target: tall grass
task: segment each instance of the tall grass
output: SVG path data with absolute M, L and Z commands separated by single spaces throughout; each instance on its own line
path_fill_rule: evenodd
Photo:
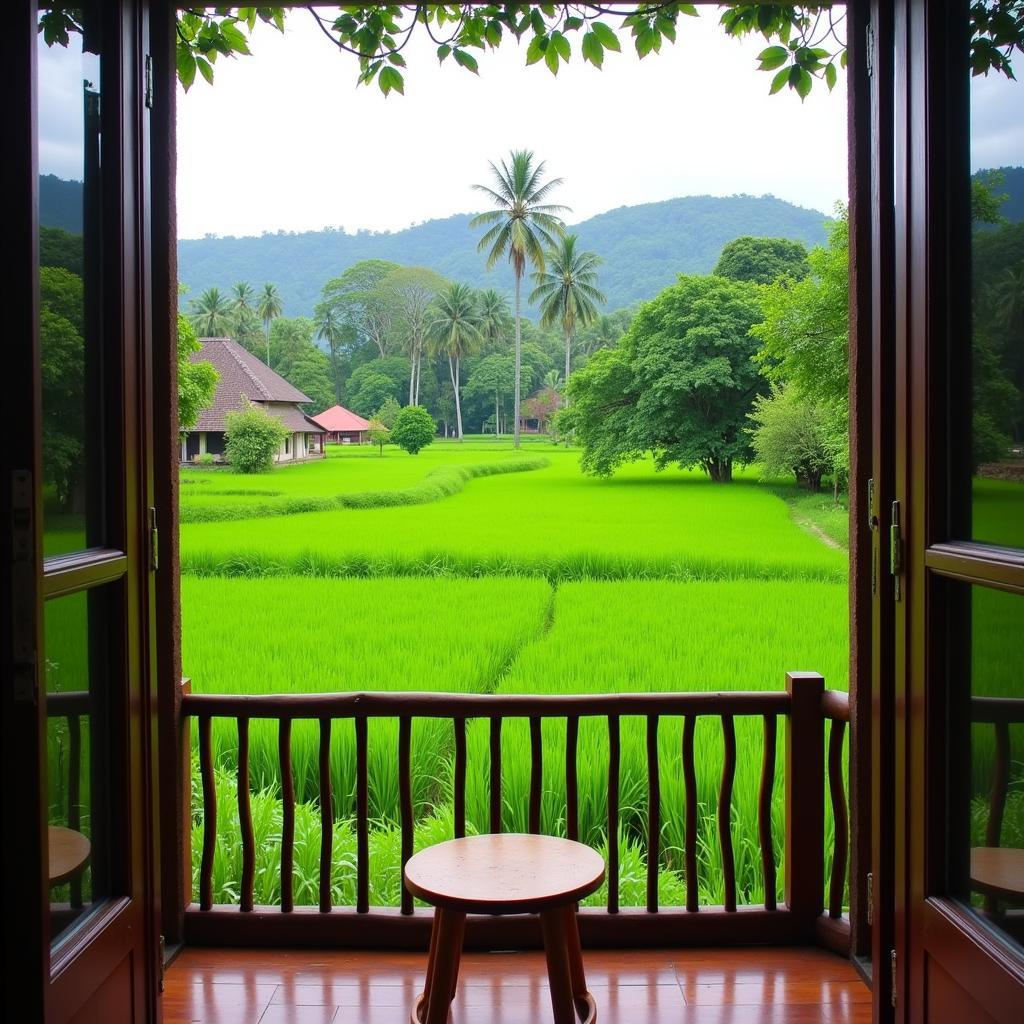
M 784 669 L 814 667 L 836 688 L 845 688 L 845 589 L 810 582 L 685 584 L 639 582 L 570 584 L 553 591 L 539 580 L 344 580 L 289 578 L 260 580 L 185 579 L 185 667 L 197 691 L 264 692 L 287 690 L 405 689 L 487 692 L 610 692 L 628 690 L 781 689 Z M 761 742 L 760 722 L 736 722 L 740 758 L 734 788 L 732 818 L 740 900 L 754 903 L 764 899 L 756 818 Z M 621 793 L 624 880 L 636 873 L 637 885 L 623 887 L 622 902 L 642 901 L 647 811 L 645 753 L 641 721 L 626 719 L 622 730 Z M 429 821 L 451 817 L 453 734 L 449 721 L 417 721 L 412 742 L 414 803 L 417 817 Z M 722 755 L 718 720 L 701 720 L 697 730 L 700 890 L 706 903 L 722 901 L 716 810 Z M 666 900 L 680 885 L 685 805 L 682 784 L 679 719 L 666 719 L 660 730 L 663 837 L 662 862 Z M 606 844 L 608 745 L 603 719 L 581 722 L 579 772 L 581 837 L 600 849 Z M 390 834 L 398 819 L 397 732 L 395 722 L 370 722 L 370 813 L 378 830 Z M 509 720 L 502 731 L 504 826 L 526 831 L 530 757 L 526 722 Z M 565 834 L 565 723 L 551 720 L 543 725 L 544 768 L 541 825 L 553 834 Z M 487 830 L 489 805 L 487 723 L 475 720 L 469 727 L 467 805 L 470 828 Z M 351 722 L 335 723 L 331 763 L 336 813 L 342 822 L 353 815 L 354 743 Z M 296 723 L 292 739 L 297 798 L 310 804 L 317 799 L 317 734 L 313 723 Z M 252 723 L 252 782 L 273 803 L 279 779 L 274 725 Z M 235 763 L 237 743 L 234 722 L 217 722 L 214 734 L 218 762 L 229 770 Z M 774 813 L 777 856 L 783 851 L 781 728 Z M 339 610 L 331 628 L 322 616 L 288 617 L 300 605 Z M 250 642 L 243 648 L 232 647 L 229 639 L 244 627 Z M 387 646 L 379 644 L 383 606 L 387 605 Z M 764 616 L 771 607 L 784 608 L 787 614 Z

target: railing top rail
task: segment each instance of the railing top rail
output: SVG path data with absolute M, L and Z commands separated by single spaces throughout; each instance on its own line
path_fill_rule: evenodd
M 826 690 L 822 696 L 822 713 L 825 719 L 849 722 L 850 718 L 850 712 L 849 695 L 842 691 Z
M 789 713 L 791 698 L 785 691 L 729 691 L 713 692 L 514 695 L 419 692 L 300 693 L 255 695 L 187 694 L 182 698 L 182 711 L 185 716 L 287 719 L 348 718 L 409 716 L 431 718 L 486 718 L 594 716 L 699 715 L 764 715 Z
M 976 723 L 987 723 L 991 724 L 1004 723 L 1012 724 L 1017 723 L 1024 723 L 1024 699 L 1019 698 L 993 697 L 986 697 L 974 696 L 971 700 L 971 722 Z

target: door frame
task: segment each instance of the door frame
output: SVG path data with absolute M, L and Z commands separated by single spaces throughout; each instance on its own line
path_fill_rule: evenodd
M 147 0 L 102 5 L 102 192 L 104 348 L 104 400 L 88 406 L 92 417 L 102 419 L 107 431 L 102 445 L 107 461 L 102 491 L 107 517 L 102 546 L 47 560 L 43 556 L 37 111 L 38 6 L 33 2 L 13 6 L 0 47 L 15 88 L 7 96 L 8 149 L 0 173 L 10 204 L 5 241 L 12 258 L 5 289 L 5 314 L 12 343 L 6 352 L 5 447 L 0 485 L 0 516 L 14 542 L 0 546 L 0 567 L 13 613 L 0 617 L 0 663 L 3 667 L 0 764 L 8 781 L 5 810 L 19 833 L 0 847 L 5 897 L 2 973 L 6 992 L 16 993 L 24 1020 L 71 1020 L 94 995 L 101 1005 L 131 1005 L 134 1020 L 157 1019 L 159 958 L 153 859 L 159 846 L 153 815 L 155 790 L 151 656 L 153 609 L 147 509 L 151 501 L 152 371 L 144 214 L 148 204 L 147 112 L 143 103 Z M 44 665 L 44 601 L 108 584 L 120 585 L 119 613 L 104 634 L 113 637 L 110 750 L 112 778 L 124 781 L 110 796 L 117 845 L 111 847 L 111 897 L 51 945 L 47 862 L 47 730 Z
M 960 538 L 969 515 L 970 493 L 955 493 L 952 465 L 964 463 L 970 432 L 951 430 L 952 392 L 970 386 L 970 349 L 962 340 L 970 336 L 970 209 L 968 20 L 966 1 L 900 0 L 896 5 L 895 62 L 905 70 L 895 81 L 896 263 L 896 494 L 904 509 L 904 593 L 894 615 L 897 887 L 895 925 L 897 1020 L 929 1021 L 927 962 L 933 960 L 996 1021 L 1017 1019 L 1024 987 L 1024 958 L 950 894 L 958 854 L 947 844 L 953 825 L 947 767 L 958 753 L 950 708 L 952 668 L 946 638 L 969 636 L 969 626 L 947 593 L 948 579 L 1024 593 L 1024 553 Z

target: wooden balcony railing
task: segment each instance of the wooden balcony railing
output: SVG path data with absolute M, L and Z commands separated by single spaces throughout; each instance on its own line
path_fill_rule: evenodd
M 849 925 L 842 908 L 847 881 L 848 815 L 843 770 L 843 738 L 849 715 L 847 694 L 825 690 L 821 675 L 791 672 L 784 692 L 624 693 L 601 695 L 508 695 L 405 693 L 286 694 L 243 696 L 185 693 L 182 714 L 196 720 L 202 793 L 203 834 L 197 903 L 185 908 L 185 940 L 199 944 L 426 947 L 431 920 L 403 888 L 399 908 L 369 905 L 368 720 L 396 719 L 401 865 L 412 855 L 414 818 L 411 754 L 412 721 L 419 719 L 448 720 L 452 723 L 454 834 L 466 833 L 467 720 L 488 720 L 489 830 L 503 830 L 501 736 L 506 719 L 525 719 L 529 722 L 530 767 L 527 817 L 530 831 L 540 832 L 544 757 L 542 721 L 565 722 L 565 833 L 579 838 L 579 727 L 581 718 L 605 719 L 607 731 L 607 898 L 605 908 L 581 908 L 580 927 L 585 943 L 614 946 L 819 942 L 842 952 L 849 947 Z M 254 904 L 255 843 L 251 806 L 250 721 L 276 720 L 282 813 L 279 908 Z M 646 906 L 620 907 L 619 858 L 621 722 L 632 717 L 645 720 L 647 812 Z M 760 906 L 738 905 L 731 823 L 733 785 L 737 760 L 735 718 L 761 718 L 763 739 L 756 827 L 765 897 Z M 319 724 L 318 771 L 321 840 L 318 907 L 295 907 L 293 891 L 296 804 L 291 745 L 293 721 L 313 721 Z M 242 848 L 239 900 L 231 906 L 213 903 L 213 874 L 218 815 L 213 734 L 214 719 L 234 719 L 237 729 L 237 799 Z M 697 719 L 710 716 L 720 719 L 723 755 L 716 813 L 724 891 L 723 906 L 701 906 L 698 896 L 698 819 L 695 739 Z M 661 906 L 658 897 L 663 769 L 659 757 L 659 732 L 666 718 L 682 719 L 680 740 L 685 801 L 684 906 Z M 355 906 L 332 905 L 331 876 L 334 811 L 330 766 L 332 723 L 351 718 L 355 739 Z M 527 918 L 475 918 L 467 923 L 468 944 L 503 948 L 536 946 L 541 934 Z M 785 717 L 785 770 L 784 903 L 776 903 L 776 862 L 772 822 L 778 717 Z M 825 876 L 826 770 L 834 825 L 833 852 L 827 882 Z M 831 722 L 826 766 L 825 721 Z

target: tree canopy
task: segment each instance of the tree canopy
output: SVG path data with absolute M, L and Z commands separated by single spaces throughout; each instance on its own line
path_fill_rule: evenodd
M 749 281 L 760 284 L 769 284 L 784 276 L 801 281 L 809 272 L 807 252 L 801 243 L 785 238 L 760 238 L 749 236 L 741 236 L 726 244 L 713 271 L 714 274 L 736 280 Z
M 629 330 L 615 348 L 598 350 L 586 367 L 569 379 L 567 390 L 571 405 L 561 418 L 560 426 L 574 431 L 583 447 L 582 466 L 589 472 L 607 476 L 623 463 L 652 453 L 659 469 L 674 462 L 683 467 L 700 466 L 714 481 L 731 481 L 733 464 L 751 459 L 747 416 L 757 395 L 767 392 L 767 385 L 752 358 L 758 344 L 749 331 L 761 318 L 757 286 L 716 277 L 680 277 L 680 281 L 640 308 Z

